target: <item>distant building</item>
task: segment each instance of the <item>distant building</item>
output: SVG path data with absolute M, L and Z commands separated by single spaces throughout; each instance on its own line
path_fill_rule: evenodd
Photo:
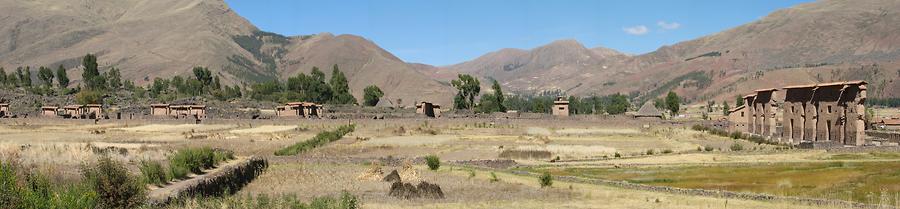
M 58 116 L 59 107 L 57 106 L 45 106 L 41 107 L 41 116 L 50 117 L 54 117 Z
M 151 104 L 150 107 L 150 115 L 153 116 L 170 116 L 170 105 L 168 104 Z
M 9 109 L 10 105 L 6 103 L 2 103 L 1 105 L 0 103 L 0 118 L 2 118 L 11 117 L 12 114 L 11 114 Z
M 567 100 L 563 97 L 557 97 L 557 98 L 554 102 L 552 109 L 552 115 L 559 116 L 568 117 L 569 115 L 569 101 Z
M 649 118 L 662 119 L 663 117 L 662 113 L 650 102 L 645 102 L 639 110 L 635 113 L 634 117 L 637 118 Z
M 202 119 L 206 118 L 207 113 L 205 105 L 189 104 L 180 105 L 162 104 L 150 104 L 150 116 L 161 117 L 186 118 Z
M 441 109 L 440 105 L 431 103 L 432 102 L 418 102 L 420 103 L 416 103 L 416 113 L 424 115 L 428 117 L 432 117 L 432 118 L 441 116 Z
M 881 119 L 875 123 L 879 130 L 880 129 L 889 130 L 900 130 L 900 119 L 896 119 L 890 118 L 892 119 L 884 118 L 886 119 Z
M 749 115 L 747 110 L 746 105 L 742 105 L 731 109 L 728 112 L 727 118 L 729 127 L 729 131 L 733 131 L 748 132 L 748 127 Z
M 776 115 L 776 111 L 778 111 L 777 101 L 776 101 L 778 89 L 772 88 L 770 89 L 760 89 L 755 91 L 756 93 L 752 100 L 748 103 L 744 103 L 750 106 L 748 106 L 751 119 L 749 119 L 751 128 L 749 129 L 750 133 L 766 137 L 770 137 L 775 136 L 777 122 Z
M 795 144 L 801 141 L 859 146 L 865 144 L 865 124 L 864 119 L 866 92 L 866 81 L 848 81 L 806 85 L 789 86 L 784 88 L 786 92 L 784 121 L 785 131 L 785 137 Z
M 276 115 L 282 117 L 294 117 L 317 118 L 321 118 L 324 114 L 324 110 L 323 106 L 315 103 L 309 102 L 291 102 L 281 106 L 276 106 Z

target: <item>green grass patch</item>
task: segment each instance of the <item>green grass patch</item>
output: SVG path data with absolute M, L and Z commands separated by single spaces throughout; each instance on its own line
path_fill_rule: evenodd
M 620 168 L 540 168 L 522 169 L 534 172 L 549 172 L 555 175 L 575 176 L 672 187 L 722 190 L 771 194 L 774 195 L 837 199 L 865 203 L 892 204 L 896 206 L 900 199 L 900 161 L 889 161 L 887 162 L 827 162 L 805 163 L 785 163 L 750 165 L 652 167 Z M 857 158 L 857 155 L 840 155 L 836 157 L 846 157 Z M 894 157 L 892 153 L 874 155 Z
M 296 155 L 303 152 L 325 145 L 331 142 L 336 141 L 340 139 L 345 135 L 355 130 L 355 125 L 346 125 L 340 127 L 335 130 L 331 131 L 326 131 L 318 133 L 314 138 L 305 141 L 299 142 L 293 145 L 286 147 L 275 152 L 275 155 L 280 156 Z

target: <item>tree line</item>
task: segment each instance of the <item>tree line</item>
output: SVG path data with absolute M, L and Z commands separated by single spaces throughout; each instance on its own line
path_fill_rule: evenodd
M 251 85 L 252 90 L 248 93 L 250 98 L 262 101 L 284 102 L 297 101 L 302 101 L 326 104 L 351 105 L 359 104 L 356 98 L 352 96 L 349 86 L 349 81 L 345 74 L 339 69 L 338 65 L 333 65 L 332 73 L 330 78 L 326 80 L 325 72 L 320 71 L 318 67 L 313 67 L 309 75 L 301 73 L 293 77 L 288 78 L 285 82 L 274 80 Z M 363 104 L 369 106 L 374 106 L 384 94 L 380 88 L 374 85 L 370 85 L 364 89 L 364 100 Z
M 501 112 L 505 112 L 509 110 L 515 110 L 521 112 L 546 113 L 550 112 L 557 97 L 561 95 L 559 92 L 554 93 L 548 92 L 536 95 L 516 95 L 508 97 L 504 94 L 500 85 L 496 80 L 492 80 L 491 93 L 481 94 L 480 80 L 468 74 L 459 74 L 457 78 L 451 81 L 451 85 L 456 88 L 457 92 L 453 98 L 454 108 L 458 109 L 471 110 L 481 113 Z M 570 104 L 570 114 L 623 114 L 631 108 L 628 97 L 621 94 L 611 94 L 613 95 L 580 97 L 570 96 L 567 98 Z M 479 99 L 476 104 L 476 97 Z

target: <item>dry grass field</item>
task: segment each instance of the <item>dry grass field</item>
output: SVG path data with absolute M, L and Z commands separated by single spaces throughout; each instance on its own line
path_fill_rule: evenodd
M 293 195 L 305 200 L 348 192 L 357 196 L 364 208 L 760 208 L 842 208 L 844 205 L 816 205 L 787 201 L 765 201 L 689 195 L 630 189 L 598 184 L 574 183 L 556 180 L 551 187 L 541 187 L 536 177 L 518 174 L 523 171 L 549 171 L 555 176 L 572 176 L 664 186 L 760 193 L 789 196 L 837 199 L 897 206 L 900 153 L 831 153 L 820 150 L 783 149 L 779 147 L 726 138 L 692 130 L 686 125 L 613 118 L 609 119 L 549 120 L 459 119 L 317 120 L 209 120 L 200 124 L 171 120 L 108 120 L 95 124 L 91 121 L 22 119 L 0 119 L 0 156 L 5 161 L 15 161 L 35 170 L 52 171 L 54 182 L 78 178 L 80 166 L 106 154 L 124 163 L 136 174 L 142 160 L 164 160 L 176 150 L 183 147 L 208 147 L 231 150 L 238 156 L 259 156 L 269 159 L 269 169 L 235 195 L 251 197 Z M 439 185 L 446 196 L 442 199 L 400 199 L 387 195 L 391 184 L 379 179 L 395 169 L 406 183 L 425 181 Z M 356 130 L 339 140 L 294 156 L 275 156 L 275 151 L 348 123 L 356 124 Z M 490 169 L 465 165 L 457 161 L 505 159 L 515 160 L 515 167 Z M 423 158 L 429 154 L 440 158 L 442 165 L 437 171 L 426 168 Z M 738 143 L 742 150 L 731 150 Z

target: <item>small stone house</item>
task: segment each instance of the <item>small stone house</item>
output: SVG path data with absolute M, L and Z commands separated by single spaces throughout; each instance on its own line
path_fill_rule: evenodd
M 84 115 L 84 106 L 82 105 L 67 105 L 63 107 L 63 113 L 69 117 L 70 118 L 82 118 Z
M 416 104 L 416 113 L 419 114 L 425 115 L 425 116 L 434 118 L 435 117 L 440 117 L 440 105 L 438 105 L 428 102 L 421 102 Z
M 45 106 L 41 107 L 41 116 L 50 117 L 56 117 L 58 112 L 59 108 L 58 106 Z
M 319 118 L 324 115 L 324 110 L 323 106 L 315 103 L 309 102 L 291 102 L 286 104 L 283 106 L 276 106 L 276 115 L 282 117 L 301 117 L 312 118 L 314 117 Z
M 10 117 L 13 114 L 11 114 L 9 109 L 10 105 L 6 103 L 2 103 L 1 105 L 0 103 L 0 118 Z
M 748 132 L 748 124 L 749 118 L 748 120 L 749 115 L 747 110 L 746 105 L 742 105 L 731 109 L 728 112 L 727 118 L 729 127 L 729 131 L 733 131 Z
M 151 104 L 150 107 L 150 115 L 153 116 L 170 116 L 171 114 L 170 105 L 168 104 Z
M 569 116 L 569 101 L 567 100 L 563 97 L 557 97 L 557 98 L 554 102 L 552 109 L 552 115 L 556 116 L 567 117 Z
M 84 118 L 92 119 L 103 118 L 103 110 L 102 105 L 98 104 L 90 104 L 83 106 L 84 110 L 83 109 Z

